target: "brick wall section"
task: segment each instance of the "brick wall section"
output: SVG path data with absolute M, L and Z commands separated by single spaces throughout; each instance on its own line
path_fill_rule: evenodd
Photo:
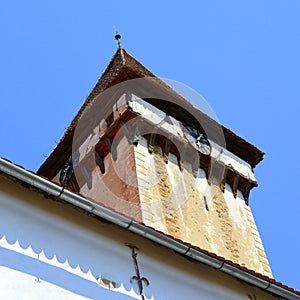
M 122 137 L 118 144 L 116 146 L 116 150 L 118 158 L 115 162 L 113 159 L 111 153 L 109 153 L 104 157 L 105 173 L 101 173 L 99 168 L 94 161 L 94 169 L 92 173 L 92 185 L 90 188 L 86 183 L 81 187 L 80 192 L 83 195 L 91 199 L 95 202 L 103 205 L 133 219 L 138 222 L 142 222 L 141 210 L 138 186 L 136 175 L 136 169 L 134 153 L 134 146 L 128 144 L 126 137 Z
M 252 233 L 254 241 L 254 244 L 258 252 L 258 257 L 263 267 L 264 271 L 264 275 L 269 276 L 267 277 L 273 278 L 272 272 L 268 261 L 265 252 L 262 241 L 260 236 L 256 225 L 254 219 L 251 209 L 248 205 L 245 204 L 245 208 L 247 212 L 247 216 Z
M 166 225 L 163 218 L 162 213 L 162 207 L 160 202 L 154 197 L 152 189 L 154 184 L 157 180 L 156 173 L 152 172 L 151 174 L 151 167 L 150 169 L 151 161 L 149 163 L 147 157 L 149 154 L 147 148 L 147 144 L 145 140 L 141 139 L 138 145 L 134 148 L 135 162 L 137 178 L 140 199 L 143 223 L 148 224 L 156 224 L 155 228 L 159 230 L 163 231 Z M 154 160 L 152 163 L 154 164 Z

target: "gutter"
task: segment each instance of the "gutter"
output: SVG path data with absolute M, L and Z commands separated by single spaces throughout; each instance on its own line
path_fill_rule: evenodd
M 281 297 L 292 300 L 296 299 L 300 299 L 300 295 L 295 292 L 284 288 L 267 280 L 238 268 L 218 258 L 213 257 L 207 254 L 197 250 L 161 233 L 136 222 L 131 219 L 95 203 L 58 185 L 18 166 L 4 159 L 0 158 L 0 171 L 34 187 L 58 199 L 60 199 L 79 207 L 86 211 L 98 216 L 119 226 L 166 247 L 188 257 L 221 271 L 247 283 L 274 294 Z

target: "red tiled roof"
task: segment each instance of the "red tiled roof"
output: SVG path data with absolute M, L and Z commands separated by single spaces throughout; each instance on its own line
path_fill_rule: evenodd
M 45 175 L 49 178 L 53 178 L 64 162 L 71 153 L 70 145 L 71 145 L 74 132 L 76 126 L 88 107 L 92 104 L 96 97 L 98 95 L 109 87 L 126 80 L 133 78 L 151 77 L 155 79 L 155 83 L 160 90 L 171 97 L 177 99 L 177 103 L 182 107 L 186 107 L 193 111 L 196 117 L 203 120 L 209 124 L 213 132 L 215 127 L 219 127 L 218 123 L 192 105 L 191 103 L 175 91 L 168 85 L 157 77 L 150 71 L 123 49 L 118 49 L 112 58 L 106 69 L 74 118 L 56 147 L 50 155 L 40 167 L 37 173 L 41 175 Z M 263 158 L 264 153 L 254 146 L 235 134 L 230 130 L 223 126 L 222 126 L 228 150 L 234 153 L 249 163 L 254 168 Z

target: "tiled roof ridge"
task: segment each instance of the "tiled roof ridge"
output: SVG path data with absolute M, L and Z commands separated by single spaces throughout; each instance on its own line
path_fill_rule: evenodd
M 140 71 L 142 68 L 142 75 L 150 77 L 156 77 L 156 76 L 135 59 L 122 48 L 119 48 L 113 56 L 110 61 L 108 65 L 102 74 L 94 87 L 87 97 L 85 101 L 78 112 L 75 117 L 72 121 L 66 132 L 66 133 L 74 128 L 77 124 L 84 113 L 87 107 L 91 105 L 96 97 L 97 96 L 109 87 L 114 78 L 124 69 L 128 69 L 135 70 L 136 66 Z
M 98 95 L 105 90 L 111 81 L 116 75 L 120 70 L 120 69 L 124 67 L 122 60 L 121 53 L 119 52 L 123 49 L 118 49 L 111 59 L 108 65 L 102 74 L 94 87 L 87 97 L 80 109 L 65 132 L 65 135 L 74 128 L 84 113 L 85 109 L 91 104 L 97 95 Z M 63 136 L 61 140 L 63 140 L 65 136 Z

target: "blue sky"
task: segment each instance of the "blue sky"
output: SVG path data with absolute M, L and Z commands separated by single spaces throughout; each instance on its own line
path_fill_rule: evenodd
M 195 90 L 205 98 L 213 109 L 221 123 L 266 152 L 265 160 L 255 169 L 259 185 L 251 194 L 250 202 L 275 278 L 300 291 L 299 260 L 300 198 L 298 189 L 300 176 L 299 148 L 300 72 L 300 4 L 299 0 L 205 1 L 153 1 L 149 2 L 135 1 L 126 2 L 122 1 L 104 2 L 93 0 L 85 1 L 71 0 L 57 1 L 11 0 L 0 3 L 0 32 L 1 40 L 0 57 L 1 101 L 0 156 L 5 157 L 29 169 L 36 170 L 53 148 L 105 68 L 116 49 L 115 30 L 120 31 L 124 48 L 158 76 L 182 82 Z

